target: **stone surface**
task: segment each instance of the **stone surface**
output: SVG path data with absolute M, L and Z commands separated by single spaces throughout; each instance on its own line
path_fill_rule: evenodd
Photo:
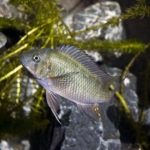
M 20 141 L 20 139 L 15 137 L 16 138 L 9 139 L 9 143 L 8 141 L 2 140 L 0 142 L 0 150 L 30 150 L 30 144 L 28 140 L 24 140 Z
M 104 140 L 103 137 L 103 130 L 102 123 L 100 122 L 96 122 L 92 120 L 83 114 L 80 114 L 80 112 L 77 113 L 73 111 L 73 108 L 70 117 L 70 122 L 68 126 L 66 128 L 65 138 L 62 144 L 62 146 L 61 150 L 68 150 L 72 149 L 74 150 L 78 149 L 82 150 L 87 149 L 85 150 L 98 149 L 104 149 L 104 150 L 108 149 L 110 150 L 114 148 L 112 147 L 117 147 L 118 149 L 116 150 L 119 150 L 121 145 L 120 144 L 120 140 L 118 139 L 110 139 Z M 108 126 L 110 127 L 108 122 L 108 125 L 104 127 L 104 128 Z M 108 131 L 107 133 L 109 134 Z M 112 130 L 111 131 L 112 133 Z M 111 146 L 112 145 L 114 146 Z
M 5 18 L 12 19 L 17 18 L 22 20 L 26 19 L 25 20 L 27 19 L 27 15 L 22 13 L 22 12 L 19 11 L 20 8 L 20 10 L 25 8 L 21 8 L 21 5 L 17 8 L 8 2 L 11 0 L 0 0 L 0 18 Z
M 145 112 L 144 124 L 150 125 L 150 116 L 149 118 L 150 114 L 150 108 L 148 108 Z
M 76 107 L 74 103 L 63 99 L 61 103 L 61 105 L 60 110 L 61 110 L 59 115 L 62 119 L 63 124 L 66 124 L 66 130 L 64 140 L 62 144 L 61 150 L 74 150 L 78 149 L 82 150 L 86 149 L 87 150 L 95 149 L 100 150 L 120 150 L 121 148 L 120 138 L 118 128 L 118 124 L 119 122 L 118 117 L 119 115 L 115 109 L 115 106 L 108 104 L 109 103 L 100 104 L 101 116 L 100 122 L 96 122 L 91 119 L 84 114 L 81 114 L 79 110 Z M 125 100 L 130 101 L 129 105 L 130 111 L 134 110 L 134 107 L 132 107 L 133 102 L 134 104 L 135 102 L 136 106 L 138 101 L 136 100 L 137 96 L 136 94 L 132 95 L 127 94 L 130 93 L 135 93 L 136 78 L 133 74 L 129 73 L 126 78 L 131 82 L 131 84 L 127 86 L 126 81 L 124 81 L 125 89 Z M 112 74 L 120 76 L 122 71 L 120 69 L 114 68 L 107 68 L 105 67 L 106 70 Z M 133 113 L 133 117 L 136 118 L 138 115 L 138 111 L 137 113 Z M 116 106 L 117 106 L 118 100 L 115 99 Z M 116 85 L 118 84 L 118 81 L 113 84 Z M 65 120 L 66 116 L 70 117 L 66 119 Z
M 101 150 L 105 149 L 112 150 L 110 149 L 121 150 L 120 134 L 118 129 L 119 119 L 116 108 L 118 104 L 117 100 L 115 106 L 111 105 L 107 103 L 100 104 L 101 117 L 100 122 L 96 122 L 92 120 L 85 115 L 80 113 L 72 102 L 65 100 L 61 101 L 60 113 L 60 117 L 64 120 L 64 124 L 67 124 L 66 129 L 64 140 L 62 144 L 61 150 L 81 149 L 86 150 L 94 149 Z M 101 2 L 103 3 L 98 3 L 80 12 L 75 15 L 69 15 L 65 20 L 70 30 L 75 31 L 83 30 L 94 25 L 96 25 L 107 22 L 107 19 L 111 18 L 111 17 L 120 15 L 121 11 L 119 5 L 114 2 Z M 93 38 L 97 38 L 111 40 L 119 40 L 125 38 L 124 30 L 121 23 L 116 28 L 109 27 L 106 29 L 101 28 L 79 35 L 81 36 L 76 36 L 76 39 L 84 41 L 89 40 Z M 125 100 L 126 99 L 135 121 L 138 121 L 138 117 L 139 112 L 138 107 L 138 98 L 136 94 L 136 77 L 132 74 L 129 73 L 124 82 L 125 86 L 124 91 Z M 111 74 L 120 76 L 122 71 L 116 68 L 109 68 L 105 66 L 103 67 Z M 103 61 L 103 58 L 97 54 L 93 52 L 88 53 L 97 61 Z M 120 83 L 119 79 L 114 85 L 116 86 Z M 63 116 L 67 116 L 68 120 L 66 121 Z
M 70 15 L 65 18 L 65 22 L 71 31 L 78 31 L 83 30 L 87 28 L 101 24 L 106 23 L 108 19 L 119 16 L 121 13 L 120 7 L 119 7 L 118 3 L 108 1 L 106 2 L 97 3 L 93 5 L 74 15 Z M 120 40 L 125 38 L 124 30 L 121 21 L 118 26 L 114 27 L 108 26 L 106 29 L 102 28 L 101 28 L 86 32 L 76 36 L 76 40 L 84 41 L 92 39 L 92 38 L 96 38 L 108 40 Z
M 69 119 L 66 128 L 66 132 L 64 141 L 63 141 L 61 150 L 78 149 L 84 149 L 88 150 L 93 149 L 110 149 L 108 150 L 114 149 L 119 150 L 121 149 L 120 136 L 119 132 L 117 128 L 118 119 L 115 110 L 114 106 L 112 106 L 108 103 L 100 104 L 100 108 L 101 118 L 99 122 L 95 122 L 85 115 L 80 113 L 72 102 L 65 100 L 61 102 L 60 113 L 60 117 L 64 116 L 68 111 Z M 103 3 L 98 3 L 89 7 L 82 11 L 74 15 L 71 15 L 64 19 L 67 25 L 68 25 L 69 29 L 73 31 L 77 31 L 85 29 L 92 26 L 107 22 L 108 19 L 114 16 L 118 16 L 121 12 L 120 8 L 118 4 L 114 2 L 101 2 Z M 81 36 L 76 36 L 76 39 L 84 41 L 89 40 L 93 38 L 97 38 L 113 40 L 124 39 L 124 33 L 122 25 L 121 26 L 121 22 L 118 27 L 113 28 L 109 27 L 105 29 L 100 28 L 80 35 Z M 90 54 L 97 60 L 103 60 L 96 54 L 92 52 Z
M 0 33 L 0 48 L 4 46 L 6 44 L 7 40 L 6 36 L 1 32 Z
M 15 150 L 10 146 L 9 145 L 6 141 L 2 140 L 1 139 L 0 146 L 0 150 Z
M 79 12 L 85 8 L 99 1 L 100 0 L 78 0 L 74 1 L 68 0 L 57 0 L 58 4 L 62 6 L 67 12 L 67 13 L 71 14 L 75 14 L 75 13 Z
M 132 73 L 128 73 L 124 81 L 124 93 L 123 93 L 127 104 L 131 112 L 132 116 L 135 122 L 136 120 L 136 123 L 139 119 L 139 114 L 138 101 L 138 97 L 136 91 L 137 80 L 136 75 L 135 77 Z M 116 76 L 117 75 L 121 76 L 122 71 L 120 69 L 116 68 L 110 68 L 108 69 L 107 67 L 103 67 L 107 72 L 111 74 Z M 114 84 L 116 86 L 117 86 L 115 82 Z
M 143 123 L 143 127 L 149 136 L 150 136 L 150 106 L 146 111 L 145 109 L 145 114 Z

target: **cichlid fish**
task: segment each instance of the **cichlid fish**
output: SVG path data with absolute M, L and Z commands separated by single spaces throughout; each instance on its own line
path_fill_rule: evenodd
M 87 115 L 93 118 L 98 121 L 100 116 L 99 107 L 98 103 L 109 102 L 112 98 L 116 90 L 112 91 L 108 90 L 110 85 L 115 78 L 114 76 L 111 76 L 97 66 L 94 61 L 91 60 L 84 52 L 73 46 L 65 45 L 67 46 L 62 46 L 55 49 L 46 48 L 44 49 L 34 49 L 30 51 L 21 54 L 20 60 L 22 64 L 33 76 L 39 84 L 45 88 L 46 92 L 46 96 L 47 102 L 53 113 L 59 122 L 58 114 L 57 116 L 57 111 L 59 107 L 59 100 L 61 96 L 67 99 L 76 103 L 78 108 Z

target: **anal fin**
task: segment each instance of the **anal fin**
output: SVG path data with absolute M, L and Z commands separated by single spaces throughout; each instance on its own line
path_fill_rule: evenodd
M 94 119 L 94 120 L 99 121 L 100 116 L 99 105 L 95 103 L 96 104 L 77 104 L 77 106 L 81 112 L 85 113 L 86 115 Z
M 46 90 L 46 97 L 48 105 L 51 109 L 58 122 L 61 124 L 60 120 L 59 122 L 59 118 L 57 112 L 57 111 L 59 108 L 59 102 L 60 96 L 53 93 L 53 92 Z

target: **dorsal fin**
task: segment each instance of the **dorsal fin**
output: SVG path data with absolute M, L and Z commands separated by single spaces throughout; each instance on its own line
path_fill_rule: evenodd
M 96 64 L 86 53 L 82 51 L 78 48 L 74 46 L 66 45 L 64 45 L 59 47 L 58 46 L 57 50 L 61 51 L 69 55 L 75 59 L 79 62 L 86 68 L 96 77 L 100 80 L 101 84 L 102 82 L 104 86 L 107 87 L 110 85 L 115 78 L 115 77 L 110 75 L 107 73 Z

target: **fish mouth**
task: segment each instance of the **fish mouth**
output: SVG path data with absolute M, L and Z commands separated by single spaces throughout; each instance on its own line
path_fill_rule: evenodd
M 23 54 L 21 54 L 20 59 L 21 64 L 26 67 L 27 65 L 27 63 L 26 62 Z

